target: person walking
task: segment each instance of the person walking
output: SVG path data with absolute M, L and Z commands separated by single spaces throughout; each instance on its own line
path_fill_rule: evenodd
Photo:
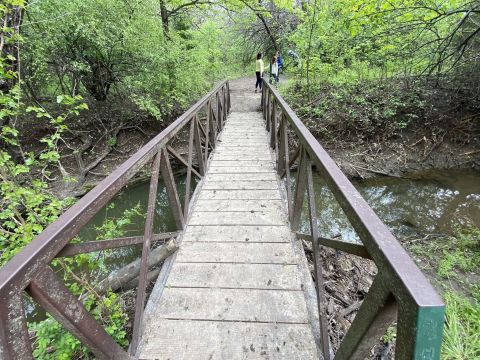
M 274 80 L 275 84 L 275 86 L 278 82 L 278 66 L 277 57 L 274 55 L 272 58 L 270 65 L 270 83 L 273 83 Z M 273 77 L 273 81 L 272 79 Z
M 282 59 L 279 51 L 277 51 L 276 54 L 277 58 L 278 70 L 277 78 L 277 82 L 279 82 L 279 76 L 283 66 L 283 61 Z
M 262 87 L 262 79 L 264 71 L 264 63 L 262 59 L 262 54 L 260 53 L 257 54 L 256 67 L 256 77 L 255 94 L 257 91 L 257 87 L 261 88 L 260 89 L 261 91 Z

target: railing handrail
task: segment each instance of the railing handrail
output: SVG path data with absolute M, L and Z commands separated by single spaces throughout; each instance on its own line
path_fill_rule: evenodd
M 376 263 L 385 263 L 398 277 L 402 284 L 419 306 L 442 306 L 443 302 L 430 283 L 401 245 L 360 194 L 308 129 L 285 101 L 274 87 L 267 83 L 270 90 L 275 96 L 280 106 L 287 114 L 295 132 L 318 167 L 322 173 L 328 174 L 325 180 L 341 194 L 340 204 L 343 208 L 347 207 L 354 212 L 357 217 L 357 224 L 362 226 L 365 232 L 361 238 L 369 253 Z M 365 243 L 365 239 L 370 240 Z
M 213 90 L 192 106 L 176 120 L 151 140 L 92 189 L 77 202 L 68 209 L 55 221 L 46 228 L 0 269 L 0 294 L 4 293 L 8 287 L 15 283 L 17 290 L 25 288 L 35 273 L 50 262 L 80 231 L 97 212 L 87 210 L 92 209 L 100 209 L 119 192 L 138 171 L 144 165 L 153 158 L 160 148 L 164 146 L 172 137 L 176 135 L 198 110 L 202 108 L 215 93 L 228 82 L 225 80 L 216 85 Z M 24 281 L 15 282 L 22 276 Z
M 266 126 L 271 132 L 271 147 L 281 147 L 277 138 L 277 124 L 279 132 L 287 132 L 282 119 L 286 120 L 298 138 L 300 144 L 307 157 L 317 168 L 359 236 L 366 250 L 379 269 L 376 281 L 372 287 L 373 296 L 369 298 L 370 304 L 375 302 L 375 296 L 383 297 L 378 308 L 390 306 L 389 293 L 391 293 L 399 307 L 398 314 L 398 333 L 408 350 L 404 350 L 397 346 L 397 350 L 402 359 L 409 354 L 418 359 L 433 359 L 439 357 L 445 306 L 439 295 L 402 246 L 371 208 L 341 170 L 274 87 L 264 80 L 262 95 L 262 108 L 267 122 Z M 361 325 L 356 327 L 354 332 L 364 332 L 360 335 L 350 336 L 347 346 L 339 348 L 341 359 L 352 349 L 344 351 L 346 347 L 350 348 L 360 346 L 361 340 L 369 330 L 361 329 Z M 288 143 L 278 156 L 278 167 L 288 148 Z M 277 122 L 276 105 L 283 117 Z M 321 240 L 312 233 L 312 238 L 318 246 Z M 373 321 L 367 309 L 362 315 Z M 384 321 L 387 317 L 391 322 L 391 315 L 386 315 Z M 438 329 L 428 329 L 427 324 L 431 327 Z M 286 164 L 289 154 L 285 158 Z M 348 251 L 342 246 L 343 251 Z M 323 311 L 319 306 L 319 312 Z M 426 353 L 429 357 L 423 357 Z M 422 346 L 417 347 L 420 342 Z M 324 241 L 324 245 L 329 243 Z

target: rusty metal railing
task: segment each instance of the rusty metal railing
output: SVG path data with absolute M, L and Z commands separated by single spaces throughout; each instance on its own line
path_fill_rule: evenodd
M 33 359 L 32 348 L 27 327 L 23 298 L 26 292 L 41 306 L 86 346 L 99 359 L 129 359 L 130 355 L 116 343 L 105 330 L 84 307 L 81 301 L 72 294 L 50 266 L 51 260 L 61 256 L 72 256 L 83 253 L 142 244 L 142 253 L 132 341 L 129 353 L 134 354 L 139 342 L 140 329 L 145 303 L 148 267 L 147 262 L 152 242 L 167 238 L 174 237 L 177 233 L 153 234 L 153 222 L 159 175 L 163 178 L 172 211 L 178 231 L 183 229 L 188 212 L 192 175 L 201 177 L 205 174 L 208 157 L 215 146 L 217 135 L 222 129 L 230 108 L 230 98 L 229 83 L 225 80 L 131 157 L 50 225 L 0 270 L 0 359 L 5 360 Z M 68 244 L 93 217 L 100 210 L 118 193 L 141 168 L 152 161 L 152 169 L 144 236 L 72 244 Z M 170 155 L 187 167 L 185 199 L 183 206 L 180 202 L 170 162 Z M 168 144 L 182 129 L 189 129 L 188 146 L 188 159 L 185 159 Z M 193 158 L 195 154 L 199 170 L 194 169 Z
M 275 150 L 277 171 L 280 176 L 285 179 L 290 224 L 294 231 L 298 231 L 305 193 L 308 200 L 308 211 L 311 234 L 298 234 L 301 238 L 311 241 L 313 250 L 314 268 L 320 327 L 321 352 L 325 360 L 365 359 L 372 348 L 393 322 L 397 319 L 397 335 L 395 351 L 395 359 L 439 359 L 444 321 L 444 304 L 431 285 L 400 244 L 373 211 L 327 153 L 276 90 L 264 80 L 262 94 L 262 109 L 267 129 L 270 133 L 270 145 Z M 371 259 L 377 265 L 378 273 L 354 320 L 334 355 L 329 341 L 324 284 L 322 274 L 322 267 L 319 250 L 321 245 Z M 323 178 L 348 218 L 363 243 L 356 244 L 320 237 L 318 229 L 315 202 L 315 190 L 313 184 L 313 165 Z M 298 158 L 298 166 L 294 193 L 292 195 L 292 175 L 289 168 Z M 299 145 L 296 152 L 290 153 L 289 136 L 293 136 Z

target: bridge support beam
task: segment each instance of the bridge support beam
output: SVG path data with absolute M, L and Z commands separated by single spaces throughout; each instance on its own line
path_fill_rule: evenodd
M 33 360 L 32 351 L 28 331 L 24 314 L 24 303 L 22 298 L 23 292 L 22 290 L 21 292 L 10 297 L 6 297 L 0 294 L 0 359 L 5 360 L 13 360 L 20 359 Z
M 384 335 L 387 329 L 395 320 L 397 316 L 397 304 L 392 294 L 385 285 L 385 278 L 380 272 L 376 277 L 357 314 L 355 319 L 344 338 L 335 356 L 334 360 L 349 359 L 363 359 L 367 357 L 371 349 L 382 335 Z
M 47 266 L 30 284 L 27 290 L 34 300 L 36 301 L 60 323 L 78 339 L 93 352 L 98 359 L 104 360 L 115 359 L 124 360 L 131 359 L 128 355 L 113 339 L 85 308 L 81 302 L 71 293 L 61 280 L 60 281 L 51 268 Z M 17 359 L 24 359 L 22 356 Z

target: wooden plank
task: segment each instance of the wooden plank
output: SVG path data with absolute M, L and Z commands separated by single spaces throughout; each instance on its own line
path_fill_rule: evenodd
M 198 198 L 200 200 L 210 199 L 213 200 L 235 200 L 239 199 L 244 200 L 251 200 L 272 199 L 276 199 L 281 200 L 281 196 L 279 190 L 202 190 Z
M 214 212 L 210 211 L 206 212 L 201 212 L 197 211 L 192 214 L 188 225 L 261 225 L 259 226 L 268 225 L 288 225 L 288 221 L 284 213 L 276 211 L 264 211 L 250 212 L 246 211 L 238 212 L 230 212 L 226 211 L 220 212 Z
M 236 161 L 228 160 L 218 160 L 215 156 L 209 165 L 212 167 L 228 167 L 232 168 L 237 167 L 258 167 L 272 169 L 274 168 L 274 164 L 271 159 L 265 160 L 234 160 Z
M 209 181 L 204 182 L 203 189 L 208 190 L 216 190 L 220 189 L 227 190 L 244 190 L 248 189 L 257 190 L 273 190 L 278 189 L 278 182 L 274 180 L 253 180 L 231 181 Z
M 259 160 L 272 161 L 272 157 L 268 154 L 242 154 L 239 152 L 224 152 L 220 153 L 215 154 L 215 161 L 222 161 L 226 160 L 231 161 L 257 161 Z
M 244 174 L 257 173 L 266 172 L 271 173 L 272 169 L 268 167 L 257 166 L 245 167 L 246 166 L 240 167 L 221 167 L 211 166 L 209 169 L 209 173 L 214 174 L 226 174 L 239 173 Z M 249 175 L 245 175 L 246 178 Z
M 225 141 L 234 140 L 255 140 L 261 142 L 262 142 L 267 138 L 267 134 L 258 134 L 254 133 L 238 132 L 234 133 L 230 132 L 231 133 L 222 133 L 221 139 L 225 142 Z
M 308 316 L 303 291 L 275 290 L 241 289 L 187 288 L 172 288 L 166 287 L 159 304 L 157 316 L 152 321 L 153 325 L 160 322 L 164 319 L 179 319 L 229 321 L 274 322 L 289 323 L 308 323 Z
M 214 200 L 210 199 L 200 200 L 200 199 L 196 201 L 195 208 L 194 206 L 195 211 L 260 211 L 264 210 L 277 211 L 284 211 L 283 202 L 280 200 Z
M 238 142 L 231 144 L 233 143 L 224 143 L 219 140 L 218 145 L 218 150 L 225 150 L 223 149 L 232 150 L 237 150 L 242 151 L 245 153 L 257 153 L 261 152 L 268 153 L 270 150 L 269 145 L 265 143 L 261 143 L 249 144 L 243 144 Z
M 248 178 L 242 173 L 218 174 L 213 174 L 209 172 L 206 176 L 205 179 L 206 182 L 211 181 L 221 181 L 225 182 L 236 181 L 242 181 L 246 179 L 253 180 L 277 180 L 276 174 L 272 171 L 273 172 L 253 173 L 248 174 Z
M 206 242 L 290 242 L 290 240 L 293 235 L 287 227 L 275 226 L 199 226 L 189 225 L 183 237 L 183 243 L 188 242 L 195 242 L 199 241 Z
M 174 266 L 167 282 L 167 287 L 194 287 L 217 288 L 256 289 L 287 290 L 302 290 L 301 277 L 296 265 L 270 264 L 229 264 L 221 263 L 217 264 L 187 263 L 177 263 Z
M 224 262 L 243 263 L 296 264 L 291 244 L 287 243 L 254 243 L 246 242 L 242 243 L 232 242 L 219 243 L 209 242 L 184 242 L 181 246 L 178 252 L 176 262 L 216 262 L 220 263 Z
M 146 345 L 138 359 L 143 360 L 163 359 L 180 360 L 249 360 L 258 359 L 309 360 L 318 359 L 315 343 L 309 325 L 301 324 L 283 324 L 230 322 L 179 320 L 165 320 L 147 329 Z

